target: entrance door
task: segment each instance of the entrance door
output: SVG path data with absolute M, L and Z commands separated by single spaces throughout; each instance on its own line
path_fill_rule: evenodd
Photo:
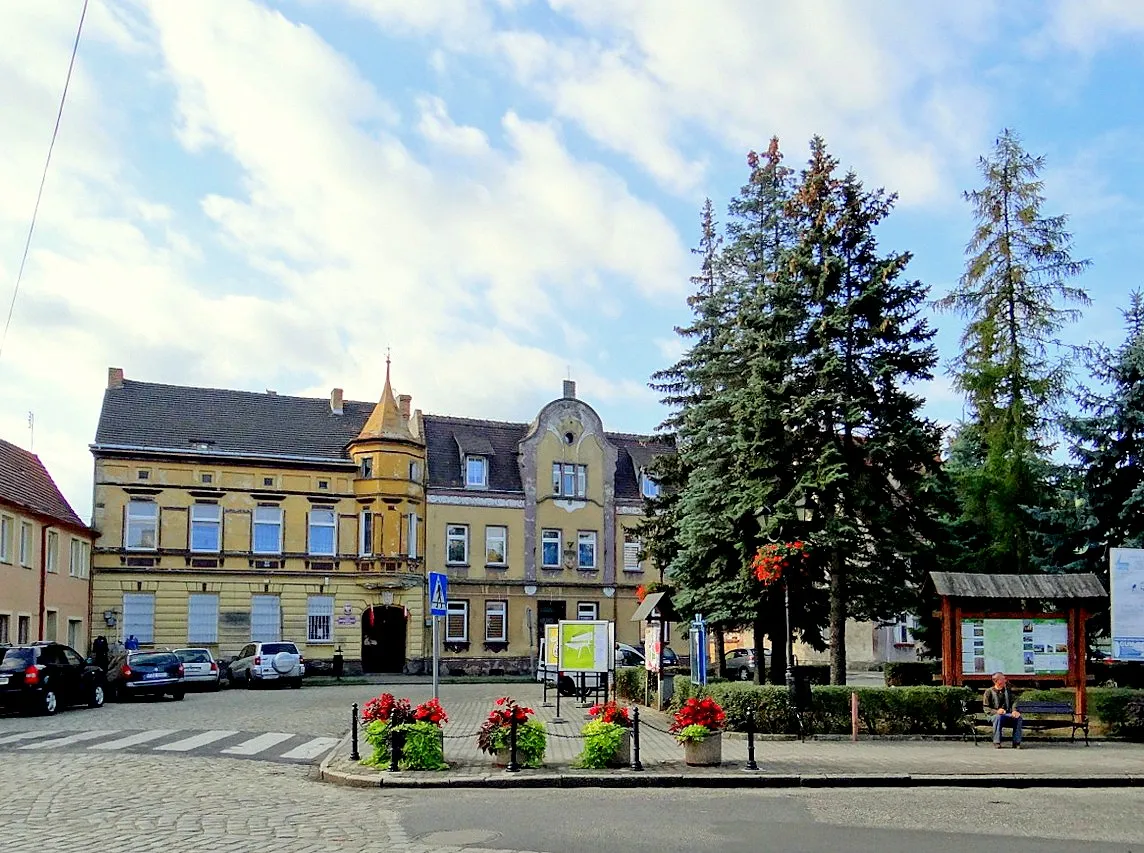
M 567 619 L 567 601 L 539 600 L 537 604 L 538 608 L 538 637 L 542 638 L 546 635 L 544 629 L 546 625 L 554 624 Z
M 362 615 L 362 669 L 368 673 L 400 673 L 404 670 L 405 660 L 407 623 L 403 607 L 395 606 L 375 606 L 366 609 Z

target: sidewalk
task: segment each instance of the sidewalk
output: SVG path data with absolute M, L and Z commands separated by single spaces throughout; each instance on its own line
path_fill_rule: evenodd
M 683 762 L 683 750 L 666 731 L 670 720 L 666 714 L 641 708 L 641 772 L 624 769 L 600 771 L 578 770 L 571 765 L 583 747 L 579 732 L 587 717 L 587 705 L 561 698 L 561 723 L 555 723 L 555 697 L 550 690 L 550 706 L 543 705 L 539 685 L 505 685 L 506 693 L 531 706 L 549 730 L 545 767 L 508 774 L 477 749 L 476 732 L 492 705 L 484 701 L 445 703 L 450 720 L 444 728 L 445 758 L 451 770 L 439 772 L 389 772 L 351 762 L 349 734 L 320 766 L 321 779 L 338 784 L 368 787 L 527 787 L 650 787 L 655 786 L 748 787 L 956 785 L 1026 787 L 1075 787 L 1144 786 L 1144 745 L 1095 740 L 1088 748 L 1081 742 L 1026 739 L 1024 750 L 994 749 L 990 743 L 955 740 L 830 739 L 801 741 L 791 738 L 756 738 L 757 771 L 745 771 L 748 748 L 746 737 L 735 732 L 723 735 L 723 766 L 716 768 L 689 768 Z M 373 750 L 361 737 L 359 749 L 363 758 Z

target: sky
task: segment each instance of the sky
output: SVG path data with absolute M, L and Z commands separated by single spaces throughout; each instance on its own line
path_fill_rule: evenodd
M 341 386 L 349 399 L 377 400 L 390 350 L 394 385 L 428 413 L 527 421 L 572 378 L 612 431 L 651 432 L 665 414 L 647 380 L 681 353 L 674 327 L 685 321 L 699 211 L 706 196 L 722 211 L 747 177 L 746 154 L 778 135 L 789 165 L 801 166 L 814 133 L 866 182 L 900 194 L 897 207 L 878 233 L 884 250 L 913 252 L 909 273 L 943 296 L 961 275 L 973 220 L 961 192 L 979 185 L 977 161 L 1005 126 L 1019 131 L 1029 151 L 1045 156 L 1045 213 L 1069 215 L 1076 256 L 1093 260 L 1081 281 L 1094 303 L 1066 334 L 1077 342 L 1120 339 L 1120 310 L 1137 286 L 1144 220 L 1144 4 L 1129 0 L 1008 0 L 926 4 L 903 0 L 258 0 L 91 0 L 27 265 L 0 364 L 0 436 L 39 453 L 82 518 L 91 517 L 92 443 L 109 365 L 135 380 L 322 396 Z M 0 310 L 8 310 L 83 0 L 3 0 L 0 4 Z M 956 353 L 962 318 L 934 314 L 943 366 L 925 391 L 929 416 L 953 423 L 963 412 L 944 367 Z

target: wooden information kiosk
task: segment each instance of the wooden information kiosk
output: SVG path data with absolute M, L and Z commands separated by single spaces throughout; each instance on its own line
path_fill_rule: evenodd
M 1076 688 L 1075 714 L 1086 716 L 1086 622 L 1091 615 L 1106 606 L 1107 594 L 1098 578 L 1090 573 L 1010 575 L 934 572 L 929 576 L 941 601 L 942 639 L 942 681 L 947 686 L 988 686 L 993 672 L 1004 672 L 1015 686 L 1060 684 Z

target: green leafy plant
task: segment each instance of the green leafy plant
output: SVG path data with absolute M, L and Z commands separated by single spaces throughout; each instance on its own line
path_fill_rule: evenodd
M 362 759 L 360 763 L 369 766 L 380 766 L 388 764 L 391 747 L 392 725 L 384 720 L 375 720 L 366 724 L 363 731 L 366 742 L 374 747 L 374 753 Z
M 714 732 L 706 726 L 697 724 L 693 724 L 682 727 L 675 733 L 675 739 L 681 744 L 692 742 L 696 743 L 701 742 Z
M 440 726 L 427 720 L 403 725 L 396 729 L 403 739 L 403 743 L 399 765 L 402 770 L 444 770 L 449 768 L 444 760 Z
M 600 720 L 594 720 L 585 724 L 581 732 L 584 738 L 584 750 L 576 761 L 577 766 L 589 769 L 604 769 L 614 762 L 622 744 L 626 729 L 621 725 Z
M 511 726 L 515 720 L 517 728 L 517 752 L 518 762 L 527 768 L 541 767 L 546 749 L 547 732 L 544 724 L 532 718 L 534 711 L 530 708 L 520 705 L 507 696 L 496 700 L 496 705 L 478 731 L 478 746 L 482 751 L 492 755 L 510 748 Z

